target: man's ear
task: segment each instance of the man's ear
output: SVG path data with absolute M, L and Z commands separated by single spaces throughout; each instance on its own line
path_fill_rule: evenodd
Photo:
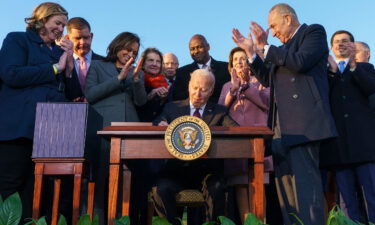
M 93 33 L 90 33 L 91 37 L 92 40 L 94 35 Z
M 291 25 L 292 21 L 292 19 L 291 15 L 285 15 L 287 21 L 287 25 Z
M 211 97 L 214 91 L 214 87 L 212 87 L 210 93 L 209 97 L 210 96 Z
M 209 51 L 210 50 L 210 46 L 207 42 L 207 50 Z

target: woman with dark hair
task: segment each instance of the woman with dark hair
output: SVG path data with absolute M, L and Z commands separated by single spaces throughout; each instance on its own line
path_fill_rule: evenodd
M 122 32 L 109 44 L 107 51 L 107 57 L 103 60 L 94 60 L 87 74 L 85 94 L 88 101 L 93 107 L 103 118 L 103 126 L 108 126 L 112 121 L 122 122 L 136 122 L 140 120 L 135 109 L 135 105 L 139 106 L 144 105 L 147 99 L 143 79 L 143 74 L 140 70 L 141 60 L 135 69 L 131 66 L 138 54 L 140 40 L 138 36 L 129 32 Z
M 25 19 L 27 25 L 26 32 L 12 32 L 7 35 L 3 42 L 0 52 L 0 147 L 0 194 L 4 199 L 15 192 L 20 192 L 25 217 L 31 217 L 31 190 L 26 190 L 28 178 L 33 177 L 33 165 L 31 159 L 33 135 L 37 102 L 57 102 L 65 100 L 64 93 L 63 74 L 70 73 L 73 65 L 69 63 L 70 70 L 65 71 L 68 65 L 68 61 L 73 57 L 72 43 L 66 39 L 61 40 L 61 46 L 56 46 L 55 41 L 61 37 L 68 18 L 68 13 L 62 6 L 56 3 L 46 2 L 37 6 L 30 17 Z
M 162 73 L 162 68 L 163 60 L 162 53 L 158 49 L 154 48 L 147 48 L 142 54 L 143 61 L 142 66 L 144 73 L 145 86 L 147 94 L 147 103 L 142 107 L 140 107 L 138 111 L 142 122 L 151 122 L 160 114 L 163 107 L 166 102 L 169 90 L 167 81 L 165 77 Z
M 258 82 L 256 78 L 252 76 L 249 68 L 246 62 L 247 58 L 246 54 L 243 49 L 237 47 L 232 49 L 229 56 L 228 68 L 231 75 L 231 81 L 228 82 L 223 86 L 219 100 L 219 104 L 226 106 L 229 110 L 229 115 L 241 126 L 267 126 L 267 120 L 269 105 L 269 88 L 265 88 Z M 234 185 L 236 194 L 237 203 L 242 222 L 244 222 L 244 215 L 250 211 L 247 184 L 248 186 L 248 161 L 240 159 L 229 159 L 225 161 L 225 172 L 227 173 L 229 185 Z
M 86 78 L 85 95 L 88 101 L 96 112 L 102 117 L 103 121 L 96 129 L 101 129 L 106 126 L 109 126 L 111 122 L 138 122 L 139 118 L 137 114 L 135 106 L 140 106 L 146 103 L 147 97 L 144 86 L 143 73 L 140 69 L 142 62 L 142 57 L 134 70 L 132 64 L 137 57 L 140 44 L 140 40 L 137 35 L 129 32 L 123 32 L 116 36 L 109 45 L 107 51 L 107 55 L 104 60 L 93 60 Z M 96 213 L 99 214 L 99 218 L 104 219 L 106 204 L 106 193 L 109 159 L 109 142 L 102 140 L 99 151 L 96 155 L 96 159 L 98 166 L 93 167 L 98 169 L 93 174 L 97 174 L 96 181 L 97 185 L 95 197 Z M 93 139 L 100 138 L 95 135 Z

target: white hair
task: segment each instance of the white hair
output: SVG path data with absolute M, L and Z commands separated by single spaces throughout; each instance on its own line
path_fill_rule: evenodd
M 214 88 L 215 82 L 215 75 L 214 77 L 213 73 L 206 69 L 198 69 L 194 71 L 191 74 L 191 76 L 190 81 L 199 77 L 203 77 L 208 78 L 211 80 L 211 88 Z

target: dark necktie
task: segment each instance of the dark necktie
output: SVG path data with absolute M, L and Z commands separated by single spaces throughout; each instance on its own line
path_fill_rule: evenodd
M 200 111 L 199 113 L 200 108 L 196 108 L 193 114 L 193 116 L 200 118 L 201 118 L 201 116 Z

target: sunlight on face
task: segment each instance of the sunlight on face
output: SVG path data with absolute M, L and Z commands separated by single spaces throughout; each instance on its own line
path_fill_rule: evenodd
M 341 34 L 336 34 L 333 39 L 332 46 L 331 48 L 336 58 L 341 58 L 339 59 L 348 58 L 350 55 L 350 50 L 349 45 L 351 42 L 349 34 L 343 33 Z
M 189 97 L 192 104 L 195 108 L 199 108 L 206 104 L 213 92 L 213 83 L 212 79 L 208 76 L 192 76 L 190 81 L 189 84 Z
M 145 58 L 144 69 L 144 71 L 153 75 L 158 75 L 156 74 L 160 73 L 161 67 L 161 60 L 160 55 L 154 52 L 149 52 Z
M 86 55 L 91 49 L 91 46 L 93 34 L 90 32 L 89 28 L 85 27 L 84 29 L 71 29 L 71 30 L 68 34 L 69 40 L 71 40 L 73 42 L 74 46 L 74 53 L 82 57 Z
M 281 14 L 274 10 L 269 15 L 268 20 L 269 28 L 270 28 L 272 32 L 272 36 L 278 38 L 281 42 L 285 44 L 291 38 L 292 34 L 292 27 L 289 21 L 291 19 L 291 15 L 285 14 Z
M 139 47 L 139 45 L 137 42 L 133 42 L 128 48 L 125 48 L 121 50 L 116 53 L 117 58 L 116 62 L 116 66 L 120 68 L 124 66 L 128 61 L 131 57 L 135 57 L 137 55 Z

